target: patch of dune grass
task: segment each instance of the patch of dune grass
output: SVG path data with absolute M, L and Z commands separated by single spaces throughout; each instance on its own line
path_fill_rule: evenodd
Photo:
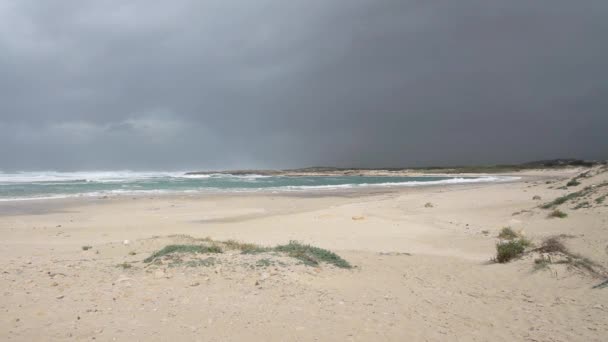
M 510 261 L 523 255 L 525 251 L 527 245 L 524 241 L 517 239 L 518 240 L 513 240 L 505 242 L 501 242 L 496 245 L 496 250 L 497 252 L 495 260 L 499 263 L 506 263 Z
M 532 246 L 532 242 L 519 233 L 515 231 L 510 227 L 503 227 L 497 237 L 502 240 L 496 246 L 496 253 L 495 261 L 501 263 L 506 263 L 523 255 L 527 248 Z
M 573 179 L 569 181 L 566 185 L 567 187 L 576 186 L 580 185 L 581 184 L 577 179 Z
M 272 252 L 284 253 L 288 256 L 299 260 L 306 265 L 311 266 L 317 266 L 321 263 L 325 263 L 333 265 L 340 268 L 351 268 L 352 266 L 345 260 L 336 254 L 328 250 L 300 243 L 296 241 L 291 241 L 287 244 L 273 247 L 263 247 L 255 244 L 247 243 L 242 243 L 234 240 L 230 240 L 222 242 L 206 239 L 205 241 L 210 243 L 210 245 L 169 245 L 154 253 L 143 261 L 146 263 L 150 263 L 164 256 L 175 254 L 199 254 L 222 253 L 224 249 L 233 250 L 240 250 L 242 254 L 254 254 Z M 205 262 L 193 261 L 186 266 L 206 266 L 217 261 L 213 258 L 209 258 L 202 261 Z
M 244 254 L 254 254 L 263 253 L 268 251 L 271 249 L 264 247 L 260 246 L 256 244 L 250 243 L 244 243 L 234 240 L 228 240 L 221 243 L 227 248 L 235 250 L 240 250 Z
M 545 239 L 539 247 L 534 250 L 535 251 L 543 253 L 555 253 L 570 254 L 565 246 L 561 241 L 559 237 L 554 236 Z
M 511 240 L 515 239 L 519 237 L 519 234 L 516 232 L 510 227 L 503 227 L 498 236 L 498 238 L 506 240 Z
M 576 192 L 570 193 L 566 195 L 557 198 L 550 202 L 544 204 L 539 207 L 546 209 L 551 209 L 556 207 L 571 200 L 588 195 L 594 192 L 598 189 L 603 187 L 608 186 L 608 182 L 604 182 L 593 186 L 588 186 L 581 190 Z
M 301 261 L 306 265 L 315 266 L 322 262 L 330 264 L 340 268 L 351 268 L 352 266 L 345 260 L 336 254 L 328 250 L 308 245 L 302 244 L 296 241 L 290 241 L 289 244 L 277 246 L 273 248 L 274 251 L 286 253 L 289 256 L 297 259 Z
M 554 210 L 548 214 L 548 218 L 565 218 L 568 216 L 567 213 L 564 212 L 558 209 Z
M 544 266 L 548 266 L 550 264 L 566 264 L 571 267 L 583 270 L 594 276 L 600 276 L 605 275 L 604 269 L 600 265 L 586 257 L 570 252 L 561 241 L 560 237 L 555 236 L 545 239 L 540 246 L 530 251 L 554 255 L 562 255 L 565 259 L 554 262 L 549 258 L 542 257 Z
M 175 253 L 182 253 L 199 254 L 218 253 L 222 253 L 222 249 L 220 247 L 213 245 L 209 246 L 201 245 L 169 245 L 154 253 L 149 257 L 144 260 L 144 262 L 149 263 L 155 259 L 163 256 Z
M 576 192 L 572 193 L 559 197 L 552 201 L 544 204 L 540 208 L 546 209 L 550 209 L 560 205 L 572 199 L 582 196 L 582 191 L 578 191 L 580 192 Z

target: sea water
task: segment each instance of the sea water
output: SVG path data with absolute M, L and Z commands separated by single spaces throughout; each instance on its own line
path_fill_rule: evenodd
M 368 187 L 392 187 L 505 181 L 508 177 L 485 176 L 481 177 L 445 177 L 425 176 L 419 177 L 407 176 L 274 176 L 252 175 L 239 176 L 222 174 L 200 175 L 188 175 L 184 172 L 159 172 L 106 171 L 102 172 L 34 172 L 0 173 L 0 201 L 7 201 L 88 196 L 126 195 L 172 193 L 223 192 L 294 191 L 315 191 L 349 189 Z

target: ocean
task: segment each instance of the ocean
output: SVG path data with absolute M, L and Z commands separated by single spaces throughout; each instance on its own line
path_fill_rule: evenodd
M 421 186 L 425 185 L 493 182 L 509 180 L 508 177 L 487 176 L 479 177 L 441 177 L 349 176 L 269 176 L 255 175 L 239 176 L 219 174 L 205 175 L 187 175 L 183 172 L 159 172 L 105 171 L 103 172 L 34 172 L 0 173 L 0 201 L 10 201 L 44 199 L 88 196 L 139 195 L 217 192 L 249 192 L 318 191 L 380 187 Z

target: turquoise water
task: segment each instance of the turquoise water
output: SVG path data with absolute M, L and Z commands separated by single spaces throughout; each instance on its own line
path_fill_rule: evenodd
M 345 176 L 302 177 L 272 176 L 247 176 L 213 175 L 190 176 L 177 172 L 136 172 L 122 171 L 120 172 L 73 172 L 69 173 L 43 172 L 0 173 L 0 201 L 81 196 L 95 196 L 129 194 L 178 193 L 213 192 L 264 191 L 316 191 L 346 189 L 369 187 L 414 186 L 437 184 L 449 184 L 498 181 L 498 177 L 457 178 L 451 177 L 379 177 Z

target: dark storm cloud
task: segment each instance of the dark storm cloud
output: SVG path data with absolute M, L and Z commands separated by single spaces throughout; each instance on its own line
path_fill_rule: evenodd
M 607 1 L 524 0 L 502 1 L 475 0 L 447 1 L 384 0 L 210 1 L 29 1 L 0 1 L 0 170 L 31 169 L 157 169 L 283 167 L 314 165 L 383 166 L 512 162 L 555 157 L 608 158 L 608 96 L 608 5 Z

